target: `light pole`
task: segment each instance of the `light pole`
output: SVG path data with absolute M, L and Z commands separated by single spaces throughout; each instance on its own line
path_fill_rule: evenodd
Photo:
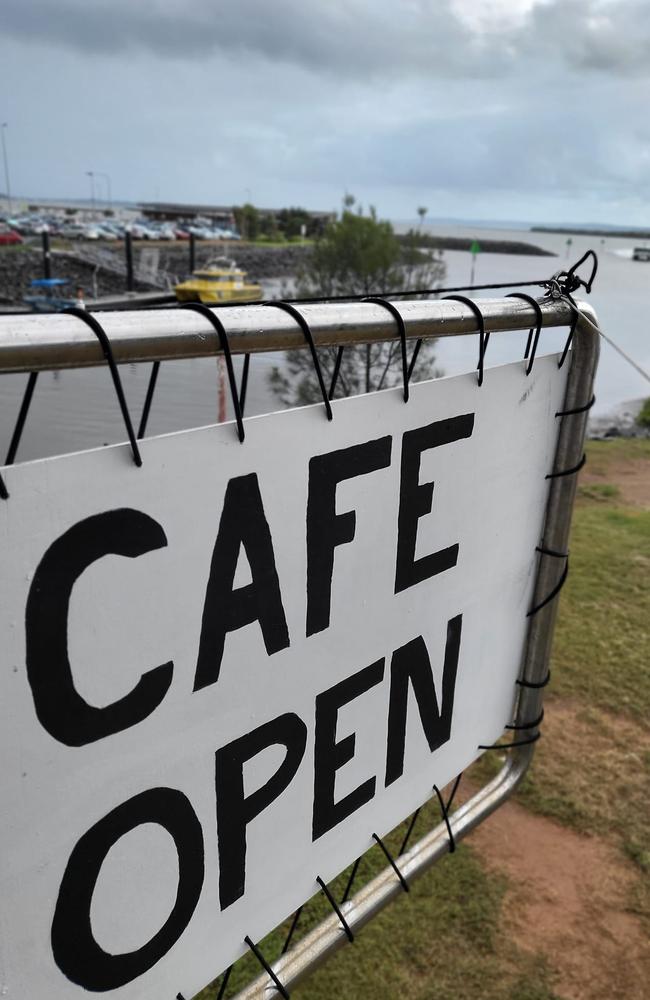
M 8 127 L 8 123 L 4 122 L 1 125 L 0 130 L 2 137 L 2 144 L 4 167 L 6 187 L 7 199 L 9 212 L 11 215 L 12 209 L 12 205 L 9 173 L 7 152 L 6 148 L 5 131 Z
M 90 177 L 91 195 L 91 199 L 93 214 L 95 211 L 96 206 L 95 203 L 95 194 L 94 175 L 94 171 L 86 171 L 86 176 Z
M 112 203 L 111 182 L 110 177 L 107 173 L 103 172 L 95 172 L 96 176 L 104 178 L 106 182 L 107 187 L 108 199 L 108 205 L 109 209 L 112 209 Z

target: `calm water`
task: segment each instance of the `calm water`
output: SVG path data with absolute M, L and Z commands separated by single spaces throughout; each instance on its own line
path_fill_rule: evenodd
M 125 440 L 125 435 L 111 381 L 106 369 L 41 373 L 18 455 L 21 461 Z M 631 241 L 594 238 L 574 236 L 569 259 L 574 262 L 586 249 L 593 248 L 599 253 L 600 268 L 591 298 L 604 331 L 646 368 L 650 367 L 650 344 L 648 313 L 650 302 L 650 264 L 630 261 Z M 214 359 L 169 362 L 162 365 L 147 434 L 157 434 L 215 422 L 218 411 L 217 371 Z M 543 279 L 567 264 L 564 235 L 513 232 L 428 226 L 427 230 L 481 238 L 524 239 L 560 253 L 560 258 L 515 256 L 482 253 L 478 256 L 475 283 Z M 650 386 L 604 342 L 597 382 L 597 412 L 603 412 L 623 401 L 650 395 Z M 246 409 L 248 416 L 280 408 L 267 383 L 268 373 L 274 364 L 282 364 L 282 356 L 258 355 L 252 358 Z M 4 375 L 0 382 L 0 455 L 5 455 L 27 376 Z M 437 362 L 447 375 L 469 370 L 477 363 L 477 339 L 471 336 L 440 341 L 437 346 Z M 121 370 L 131 413 L 137 425 L 150 372 L 150 365 L 129 365 Z M 493 365 L 522 357 L 526 334 L 496 334 L 490 341 L 488 360 Z M 470 280 L 470 254 L 448 250 L 445 254 L 448 285 L 459 285 Z M 541 353 L 561 348 L 566 333 L 549 331 L 542 334 Z M 278 284 L 269 282 L 265 294 L 276 294 Z

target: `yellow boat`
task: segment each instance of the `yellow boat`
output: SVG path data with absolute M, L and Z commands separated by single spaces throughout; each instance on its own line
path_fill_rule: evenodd
M 178 301 L 198 301 L 208 304 L 235 302 L 253 302 L 262 300 L 262 289 L 260 285 L 245 282 L 246 272 L 237 267 L 234 262 L 228 258 L 218 258 L 209 262 L 202 268 L 194 271 L 191 278 L 174 286 L 175 293 Z

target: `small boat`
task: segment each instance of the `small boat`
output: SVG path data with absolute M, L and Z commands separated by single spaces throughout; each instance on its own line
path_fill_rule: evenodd
M 29 287 L 42 292 L 41 294 L 27 295 L 23 296 L 23 301 L 37 312 L 55 312 L 79 304 L 79 299 L 64 295 L 65 286 L 69 283 L 68 279 L 54 278 L 44 278 L 40 279 L 32 279 Z
M 174 290 L 178 301 L 199 301 L 206 304 L 231 303 L 238 302 L 242 303 L 260 301 L 262 297 L 261 285 L 245 282 L 246 272 L 237 267 L 234 261 L 229 258 L 221 257 L 208 262 L 205 266 L 194 271 L 191 278 L 175 286 Z

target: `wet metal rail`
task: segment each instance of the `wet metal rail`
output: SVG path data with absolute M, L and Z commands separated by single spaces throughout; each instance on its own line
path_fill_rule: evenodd
M 146 310 L 101 312 L 101 323 L 109 339 L 116 363 L 155 361 L 212 356 L 221 353 L 214 330 L 203 317 L 190 311 L 171 307 Z M 106 363 L 101 347 L 90 329 L 75 317 L 60 313 L 35 314 L 0 316 L 0 372 L 24 372 L 99 366 Z M 391 341 L 396 338 L 396 324 L 386 309 L 371 302 L 303 304 L 298 308 L 310 326 L 316 347 Z M 294 318 L 278 309 L 259 304 L 215 310 L 227 331 L 232 354 L 241 354 L 305 348 L 304 334 Z M 477 334 L 477 322 L 473 311 L 462 303 L 439 299 L 402 301 L 396 304 L 404 320 L 407 338 L 412 339 Z M 522 301 L 505 297 L 479 300 L 488 332 L 522 330 L 536 326 L 536 313 L 532 306 Z M 556 300 L 542 304 L 543 327 L 569 327 L 573 317 L 570 305 Z

